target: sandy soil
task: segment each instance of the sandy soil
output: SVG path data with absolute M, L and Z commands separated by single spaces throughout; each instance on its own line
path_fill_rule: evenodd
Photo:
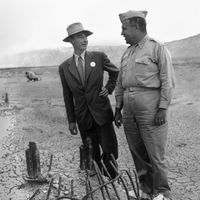
M 43 192 L 47 191 L 48 185 L 43 185 L 27 184 L 23 179 L 23 175 L 26 174 L 25 151 L 30 140 L 36 142 L 40 152 L 41 166 L 43 175 L 48 169 L 50 155 L 53 154 L 53 160 L 51 172 L 55 178 L 61 176 L 65 182 L 66 190 L 70 190 L 70 181 L 74 180 L 74 193 L 80 196 L 85 190 L 83 183 L 83 175 L 79 168 L 79 147 L 81 143 L 79 136 L 72 136 L 69 134 L 65 111 L 62 94 L 62 90 L 57 70 L 57 67 L 48 67 L 44 68 L 36 68 L 32 69 L 43 79 L 37 82 L 27 82 L 24 76 L 25 69 L 0 70 L 0 131 L 1 135 L 0 146 L 0 199 L 5 200 L 20 200 L 29 199 L 36 189 L 40 187 Z M 169 169 L 169 179 L 173 195 L 175 200 L 200 200 L 200 136 L 199 132 L 200 128 L 200 67 L 196 66 L 176 66 L 177 85 L 169 114 L 169 131 L 167 151 L 167 161 Z M 118 160 L 120 169 L 130 169 L 134 167 L 122 128 L 116 130 L 119 143 L 119 147 L 120 155 Z M 4 104 L 4 96 L 7 91 L 9 98 L 9 104 Z M 113 107 L 115 103 L 113 95 L 111 100 Z

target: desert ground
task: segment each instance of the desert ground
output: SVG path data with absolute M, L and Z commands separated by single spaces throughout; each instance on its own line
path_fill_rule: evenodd
M 25 151 L 28 147 L 29 140 L 36 142 L 40 152 L 42 174 L 47 172 L 51 153 L 53 157 L 51 173 L 56 176 L 62 176 L 66 181 L 66 189 L 68 189 L 70 181 L 74 179 L 74 193 L 78 195 L 84 190 L 81 187 L 81 174 L 79 166 L 79 147 L 81 143 L 79 135 L 73 136 L 69 133 L 58 70 L 57 66 L 54 67 L 37 67 L 29 69 L 35 72 L 41 77 L 41 81 L 35 82 L 28 82 L 24 75 L 26 68 L 4 69 L 0 69 L 0 133 L 0 200 L 22 200 L 29 199 L 37 188 L 42 188 L 44 192 L 49 188 L 47 184 L 41 185 L 29 184 L 24 181 L 23 176 L 26 172 Z M 169 111 L 169 130 L 166 156 L 169 169 L 169 180 L 174 200 L 200 200 L 200 78 L 200 65 L 189 65 L 191 66 L 175 65 L 176 79 L 176 88 L 174 92 L 174 96 Z M 130 169 L 134 168 L 134 164 L 130 155 L 123 130 L 123 126 L 116 130 L 119 146 L 119 169 Z M 110 96 L 113 109 L 115 105 L 114 95 Z M 5 93 L 8 93 L 8 98 L 9 102 L 5 104 Z

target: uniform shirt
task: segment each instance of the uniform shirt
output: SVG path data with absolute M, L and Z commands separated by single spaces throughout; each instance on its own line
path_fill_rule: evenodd
M 116 86 L 115 94 L 116 100 L 116 108 L 121 108 L 123 104 L 123 93 L 126 88 L 133 87 L 137 87 L 153 89 L 160 89 L 161 93 L 159 108 L 163 108 L 167 109 L 167 108 L 170 103 L 172 96 L 172 90 L 175 85 L 175 79 L 174 70 L 172 64 L 171 56 L 165 45 L 153 39 L 146 35 L 137 45 L 133 45 L 127 48 L 121 59 L 121 63 L 120 70 Z

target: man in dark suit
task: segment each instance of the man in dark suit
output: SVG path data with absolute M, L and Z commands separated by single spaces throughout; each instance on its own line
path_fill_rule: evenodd
M 84 29 L 80 22 L 71 24 L 67 28 L 68 36 L 63 41 L 71 43 L 74 49 L 74 53 L 72 57 L 63 62 L 59 67 L 59 72 L 63 89 L 63 93 L 69 125 L 69 129 L 72 135 L 77 135 L 77 124 L 79 129 L 82 141 L 85 145 L 87 136 L 91 139 L 93 148 L 93 158 L 99 166 L 101 166 L 100 161 L 102 159 L 107 167 L 112 178 L 116 177 L 116 174 L 110 165 L 109 162 L 111 158 L 112 153 L 117 160 L 118 156 L 118 147 L 116 135 L 113 126 L 113 120 L 114 120 L 112 108 L 109 100 L 108 95 L 112 93 L 114 89 L 118 75 L 118 68 L 114 66 L 103 52 L 86 51 L 88 43 L 87 37 L 93 33 Z M 104 79 L 104 71 L 108 72 L 109 77 L 107 82 L 104 87 L 103 81 Z

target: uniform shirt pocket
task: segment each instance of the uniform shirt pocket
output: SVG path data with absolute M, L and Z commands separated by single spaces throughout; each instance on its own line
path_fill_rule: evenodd
M 141 72 L 144 76 L 144 74 L 149 75 L 153 73 L 153 74 L 158 72 L 158 69 L 155 59 L 154 59 L 151 57 L 140 57 L 142 58 L 137 58 L 135 61 L 135 70 L 137 71 L 135 71 L 138 75 L 138 73 L 140 74 Z
M 149 57 L 143 57 L 141 58 L 137 58 L 135 61 L 136 63 L 143 64 L 147 65 L 151 63 L 151 58 Z

